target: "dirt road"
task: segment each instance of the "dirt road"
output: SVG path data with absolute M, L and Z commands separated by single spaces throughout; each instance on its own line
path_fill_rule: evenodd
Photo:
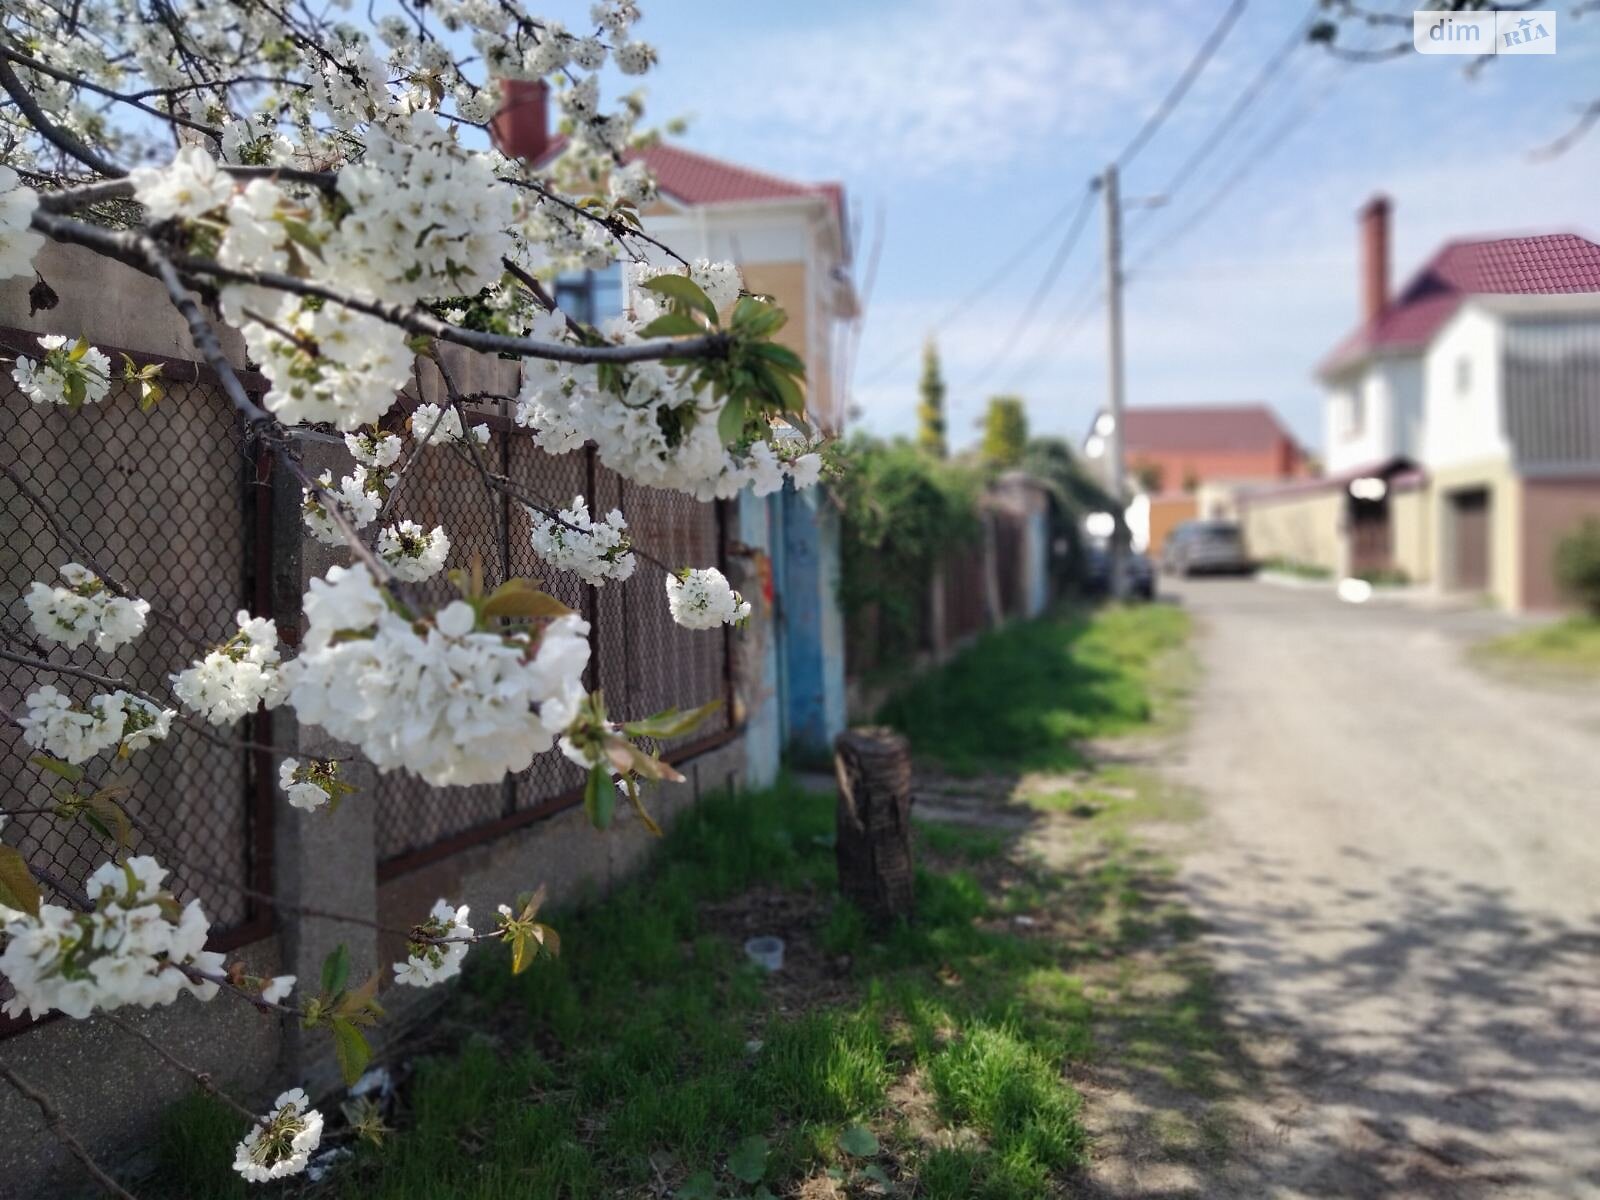
M 1263 1096 L 1243 1140 L 1237 1195 L 1332 1197 L 1600 1197 L 1600 690 L 1529 688 L 1487 678 L 1465 659 L 1466 646 L 1495 628 L 1489 613 L 1429 613 L 1383 605 L 1345 606 L 1326 593 L 1220 580 L 1174 588 L 1196 618 L 1203 673 L 1192 723 L 1170 772 L 1203 792 L 1207 814 L 1199 849 L 1185 859 L 1182 878 L 1201 918 L 1248 1048 L 1263 1067 Z

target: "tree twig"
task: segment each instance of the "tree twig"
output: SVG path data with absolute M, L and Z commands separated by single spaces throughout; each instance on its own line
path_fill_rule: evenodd
M 18 1074 L 4 1062 L 0 1060 L 0 1076 L 17 1092 L 37 1107 L 50 1131 L 80 1164 L 102 1190 L 120 1200 L 137 1200 L 134 1196 L 120 1185 L 99 1166 L 67 1125 L 65 1119 L 48 1096 Z

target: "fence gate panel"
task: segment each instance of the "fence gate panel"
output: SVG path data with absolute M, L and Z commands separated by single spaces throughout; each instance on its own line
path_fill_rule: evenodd
M 245 458 L 241 423 L 217 387 L 195 380 L 193 364 L 172 363 L 164 370 L 164 395 L 149 413 L 139 413 L 136 392 L 117 381 L 104 401 L 75 411 L 32 403 L 14 385 L 9 370 L 0 374 L 0 418 L 6 422 L 0 473 L 0 645 L 12 654 L 64 663 L 118 679 L 175 708 L 168 678 L 232 634 L 240 607 L 268 616 L 269 580 L 256 578 L 254 546 L 270 536 L 268 488 L 254 486 L 256 466 Z M 240 889 L 269 889 L 272 763 L 235 743 L 268 737 L 267 722 L 247 719 L 229 730 L 206 727 L 218 740 L 175 726 L 172 736 L 119 761 L 91 760 L 88 769 L 97 782 L 127 787 L 121 800 L 131 815 L 158 833 L 133 835 L 133 851 L 153 854 L 170 870 L 168 883 L 180 900 L 199 898 L 212 922 L 215 945 L 239 944 L 270 929 L 271 914 Z M 145 633 L 113 653 L 67 648 L 37 637 L 22 598 L 31 580 L 59 584 L 58 568 L 71 560 L 97 570 L 152 604 Z M 111 852 L 108 844 L 85 825 L 43 814 L 16 816 L 5 835 L 24 855 L 76 886 Z M 9 810 L 50 807 L 59 780 L 28 761 L 36 753 L 8 723 L 1 727 L 0 805 Z M 6 661 L 0 675 L 0 707 L 20 715 L 26 694 L 47 683 L 83 702 L 112 688 Z M 12 353 L 39 353 L 32 336 L 0 331 L 0 347 Z

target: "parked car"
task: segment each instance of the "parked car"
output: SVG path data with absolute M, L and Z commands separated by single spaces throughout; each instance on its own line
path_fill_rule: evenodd
M 1175 527 L 1163 545 L 1162 568 L 1165 573 L 1186 577 L 1197 574 L 1250 573 L 1255 565 L 1248 556 L 1240 526 L 1235 522 L 1210 520 L 1184 522 Z
M 1129 595 L 1148 600 L 1154 599 L 1156 588 L 1155 569 L 1149 557 L 1144 554 L 1130 549 L 1125 555 L 1124 562 Z M 1092 596 L 1109 594 L 1111 564 L 1109 547 L 1103 543 L 1094 543 L 1085 547 L 1085 588 Z

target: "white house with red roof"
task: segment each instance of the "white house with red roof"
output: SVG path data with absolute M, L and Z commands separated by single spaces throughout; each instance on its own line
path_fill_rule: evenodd
M 847 408 L 843 378 L 845 340 L 849 324 L 859 313 L 851 271 L 851 248 L 843 187 L 837 183 L 800 183 L 670 144 L 659 143 L 639 151 L 658 183 L 659 199 L 644 212 L 645 229 L 686 257 L 736 262 L 749 292 L 773 295 L 790 316 L 778 338 L 802 355 L 808 366 L 807 412 L 814 424 L 832 436 L 842 432 Z
M 644 159 L 656 181 L 659 197 L 641 213 L 646 232 L 684 258 L 735 262 L 748 292 L 772 296 L 790 317 L 776 339 L 800 354 L 807 364 L 807 416 L 826 435 L 842 434 L 847 408 L 844 368 L 849 324 L 860 314 L 851 271 L 851 244 L 843 186 L 837 182 L 803 183 L 660 141 L 622 154 L 625 163 Z M 559 157 L 566 137 L 550 130 L 547 86 L 538 82 L 511 84 L 495 125 L 499 145 L 539 166 Z M 555 299 L 568 314 L 595 325 L 630 304 L 629 283 L 618 266 L 602 272 L 578 272 L 556 279 Z M 653 263 L 665 266 L 677 261 L 663 250 L 642 247 Z
M 1556 543 L 1585 516 L 1600 516 L 1600 245 L 1572 233 L 1453 241 L 1436 252 L 1396 295 L 1389 289 L 1390 201 L 1379 195 L 1361 211 L 1362 322 L 1317 367 L 1325 391 L 1326 477 L 1317 485 L 1297 489 L 1303 504 L 1320 503 L 1338 524 L 1333 539 L 1316 542 L 1340 574 L 1389 571 L 1449 592 L 1488 594 L 1510 609 L 1554 608 L 1561 602 L 1552 567 Z M 1292 494 L 1282 491 L 1252 497 L 1257 541 L 1272 542 L 1271 523 L 1288 515 Z

